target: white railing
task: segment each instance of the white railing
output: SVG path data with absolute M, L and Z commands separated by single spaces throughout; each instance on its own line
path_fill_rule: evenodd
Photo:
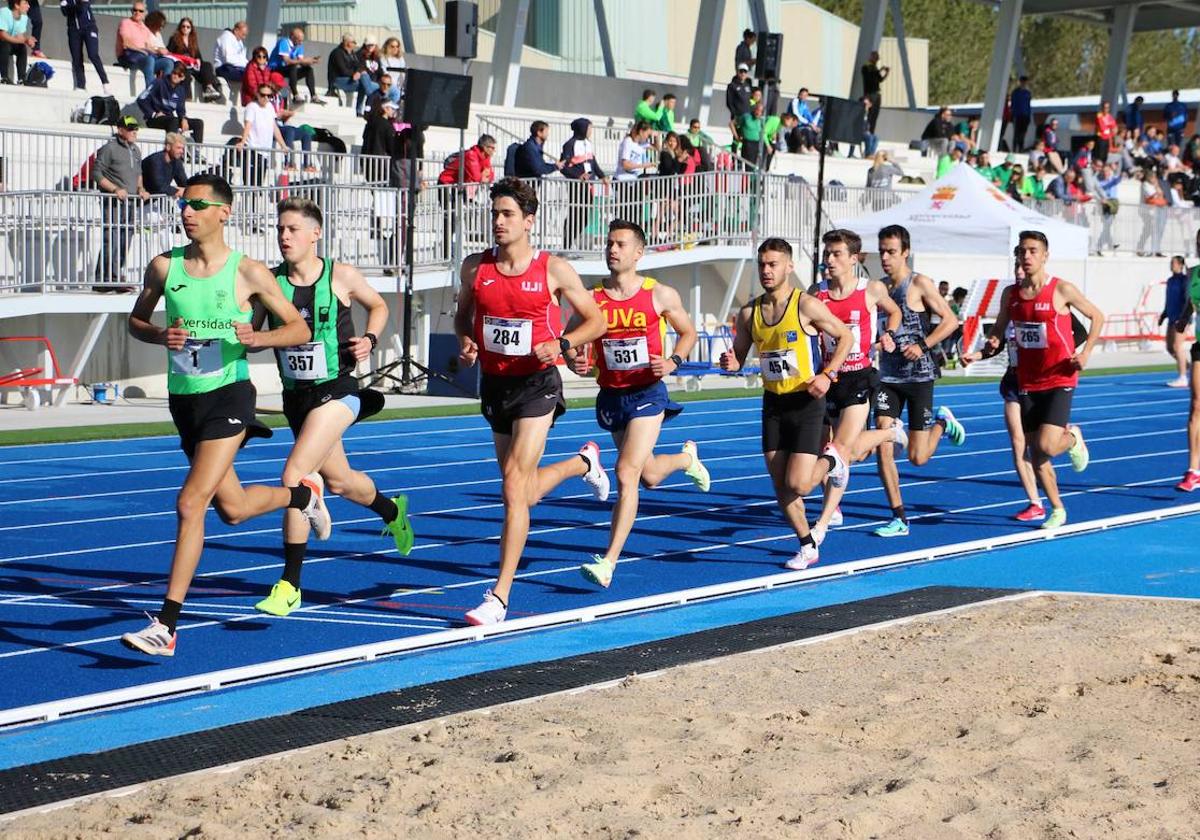
M 628 133 L 631 120 L 610 120 L 611 125 L 593 122 L 591 134 L 594 155 L 600 167 L 610 176 L 615 174 L 620 143 Z M 496 136 L 502 154 L 508 143 L 515 141 L 522 142 L 530 136 L 530 127 L 533 121 L 529 118 L 487 114 L 476 119 L 482 133 L 503 133 L 504 137 Z M 542 120 L 549 125 L 549 134 L 544 146 L 545 154 L 554 159 L 559 159 L 564 144 L 573 134 L 569 121 L 557 120 Z

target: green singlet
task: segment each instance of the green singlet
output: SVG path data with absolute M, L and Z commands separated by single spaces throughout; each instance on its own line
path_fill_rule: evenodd
M 191 276 L 184 269 L 184 247 L 176 247 L 171 250 L 170 266 L 164 288 L 167 324 L 172 326 L 179 318 L 190 334 L 182 351 L 168 350 L 168 390 L 170 394 L 182 395 L 206 393 L 233 383 L 249 379 L 246 349 L 237 339 L 232 325 L 236 322 L 251 323 L 252 310 L 239 310 L 236 292 L 237 269 L 244 254 L 232 250 L 225 264 L 214 276 L 199 278 Z

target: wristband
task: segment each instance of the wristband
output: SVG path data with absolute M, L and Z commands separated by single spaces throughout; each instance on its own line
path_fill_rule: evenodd
M 932 352 L 926 342 L 924 337 L 917 339 L 916 344 L 926 353 Z
M 571 349 L 571 345 L 569 340 L 564 336 L 563 337 L 559 337 L 558 341 L 560 349 L 560 354 L 564 354 Z
M 371 349 L 374 350 L 376 349 L 378 342 L 378 337 L 374 333 L 370 332 L 366 332 L 363 337 L 367 339 L 371 344 Z
M 677 354 L 673 354 L 667 358 L 672 361 L 677 369 L 682 366 L 683 360 L 681 356 Z
M 895 342 L 896 338 L 896 334 L 894 330 L 890 329 L 885 329 L 884 334 L 891 337 Z

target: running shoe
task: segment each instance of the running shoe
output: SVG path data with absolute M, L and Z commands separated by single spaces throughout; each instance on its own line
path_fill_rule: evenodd
M 831 456 L 834 462 L 833 468 L 829 471 L 828 476 L 831 486 L 838 489 L 843 489 L 847 486 L 849 478 L 849 468 L 835 443 L 829 443 L 824 448 L 821 454 Z
M 894 422 L 890 428 L 893 433 L 893 442 L 902 449 L 906 449 L 908 445 L 908 435 L 905 427 L 900 422 Z
M 801 545 L 801 549 L 789 560 L 785 563 L 785 567 L 790 570 L 802 570 L 812 566 L 819 562 L 819 555 L 818 548 L 814 545 Z
M 965 442 L 967 436 L 965 428 L 957 420 L 950 408 L 945 406 L 937 407 L 935 414 L 936 418 L 944 423 L 946 433 L 952 445 L 957 446 L 962 446 Z
M 609 588 L 615 569 L 615 563 L 608 561 L 603 555 L 593 554 L 593 562 L 581 565 L 580 570 L 584 578 L 604 588 Z
M 1065 508 L 1052 508 L 1048 516 L 1040 527 L 1047 530 L 1059 528 L 1066 524 L 1067 520 L 1067 516 Z
M 135 633 L 126 633 L 121 636 L 121 643 L 127 648 L 154 656 L 173 656 L 176 648 L 176 634 L 172 634 L 169 629 L 154 616 L 145 613 L 150 620 L 149 626 Z
M 1188 470 L 1181 481 L 1176 486 L 1177 490 L 1185 492 L 1192 492 L 1200 487 L 1200 472 Z
M 1070 424 L 1066 427 L 1073 435 L 1075 440 L 1068 452 L 1072 467 L 1075 472 L 1081 472 L 1085 470 L 1089 464 L 1090 458 L 1089 453 L 1080 428 L 1075 424 Z
M 692 440 L 687 440 L 682 447 L 682 453 L 690 456 L 691 462 L 684 472 L 702 492 L 709 492 L 711 484 L 710 473 L 699 459 L 696 442 Z
M 834 511 L 829 520 L 829 526 L 834 527 L 841 526 L 844 522 L 844 517 L 839 505 L 835 507 Z
M 476 626 L 498 624 L 505 620 L 507 609 L 500 599 L 489 589 L 485 591 L 483 602 L 478 607 L 465 613 L 465 618 L 468 624 Z
M 596 499 L 602 502 L 607 500 L 610 490 L 610 481 L 601 463 L 599 449 L 596 443 L 589 440 L 580 450 L 579 454 L 584 458 L 588 465 L 588 470 L 583 477 L 584 482 L 591 488 Z
M 1166 386 L 1172 388 L 1187 388 L 1189 385 L 1189 381 L 1187 376 L 1182 376 L 1177 378 L 1170 380 L 1165 383 Z
M 1045 508 L 1039 503 L 1030 503 L 1026 508 L 1014 515 L 1014 519 L 1018 521 L 1027 522 L 1040 521 L 1044 519 L 1046 515 Z
M 876 536 L 887 538 L 907 536 L 909 533 L 909 524 L 900 518 L 894 518 L 886 524 L 874 530 Z
M 317 540 L 327 540 L 331 534 L 332 522 L 329 512 L 323 498 L 324 480 L 317 471 L 307 475 L 299 482 L 303 485 L 308 487 L 313 492 L 309 503 L 302 511 L 312 528 Z
M 810 533 L 814 541 L 818 547 L 822 545 L 827 535 L 827 526 L 820 525 L 816 525 L 811 529 Z
M 255 604 L 255 609 L 261 612 L 280 617 L 285 617 L 301 605 L 301 591 L 287 581 L 280 579 L 272 588 L 268 596 Z
M 397 507 L 398 512 L 396 518 L 384 526 L 381 536 L 392 535 L 398 552 L 403 556 L 407 556 L 411 552 L 415 537 L 407 513 L 407 495 L 399 495 L 391 500 Z

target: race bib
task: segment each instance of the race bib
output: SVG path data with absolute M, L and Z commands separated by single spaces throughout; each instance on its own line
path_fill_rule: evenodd
M 795 351 L 789 348 L 784 350 L 764 351 L 760 352 L 760 367 L 763 380 L 770 381 L 781 381 L 798 376 L 798 366 Z
M 311 342 L 305 344 L 283 348 L 280 353 L 284 375 L 288 378 L 295 380 L 312 381 L 324 379 L 327 375 L 327 362 L 323 343 Z
M 852 335 L 852 348 L 843 364 L 860 361 L 863 357 L 862 348 L 862 334 L 861 325 L 855 321 L 846 324 Z M 837 346 L 836 338 L 822 332 L 824 348 L 824 355 L 826 360 L 832 358 Z
M 532 354 L 532 321 L 527 319 L 507 319 L 488 316 L 483 317 L 483 343 L 486 351 L 508 356 L 523 356 Z
M 1016 322 L 1014 326 L 1017 345 L 1021 349 L 1047 349 L 1047 325 L 1043 322 Z
M 649 366 L 648 346 L 646 337 L 637 337 L 625 339 L 603 339 L 603 348 L 605 360 L 605 365 L 608 370 L 629 370 L 645 368 Z
M 222 375 L 224 367 L 221 346 L 221 339 L 197 339 L 187 338 L 182 349 L 170 352 L 171 371 L 176 374 L 192 377 L 209 377 Z

